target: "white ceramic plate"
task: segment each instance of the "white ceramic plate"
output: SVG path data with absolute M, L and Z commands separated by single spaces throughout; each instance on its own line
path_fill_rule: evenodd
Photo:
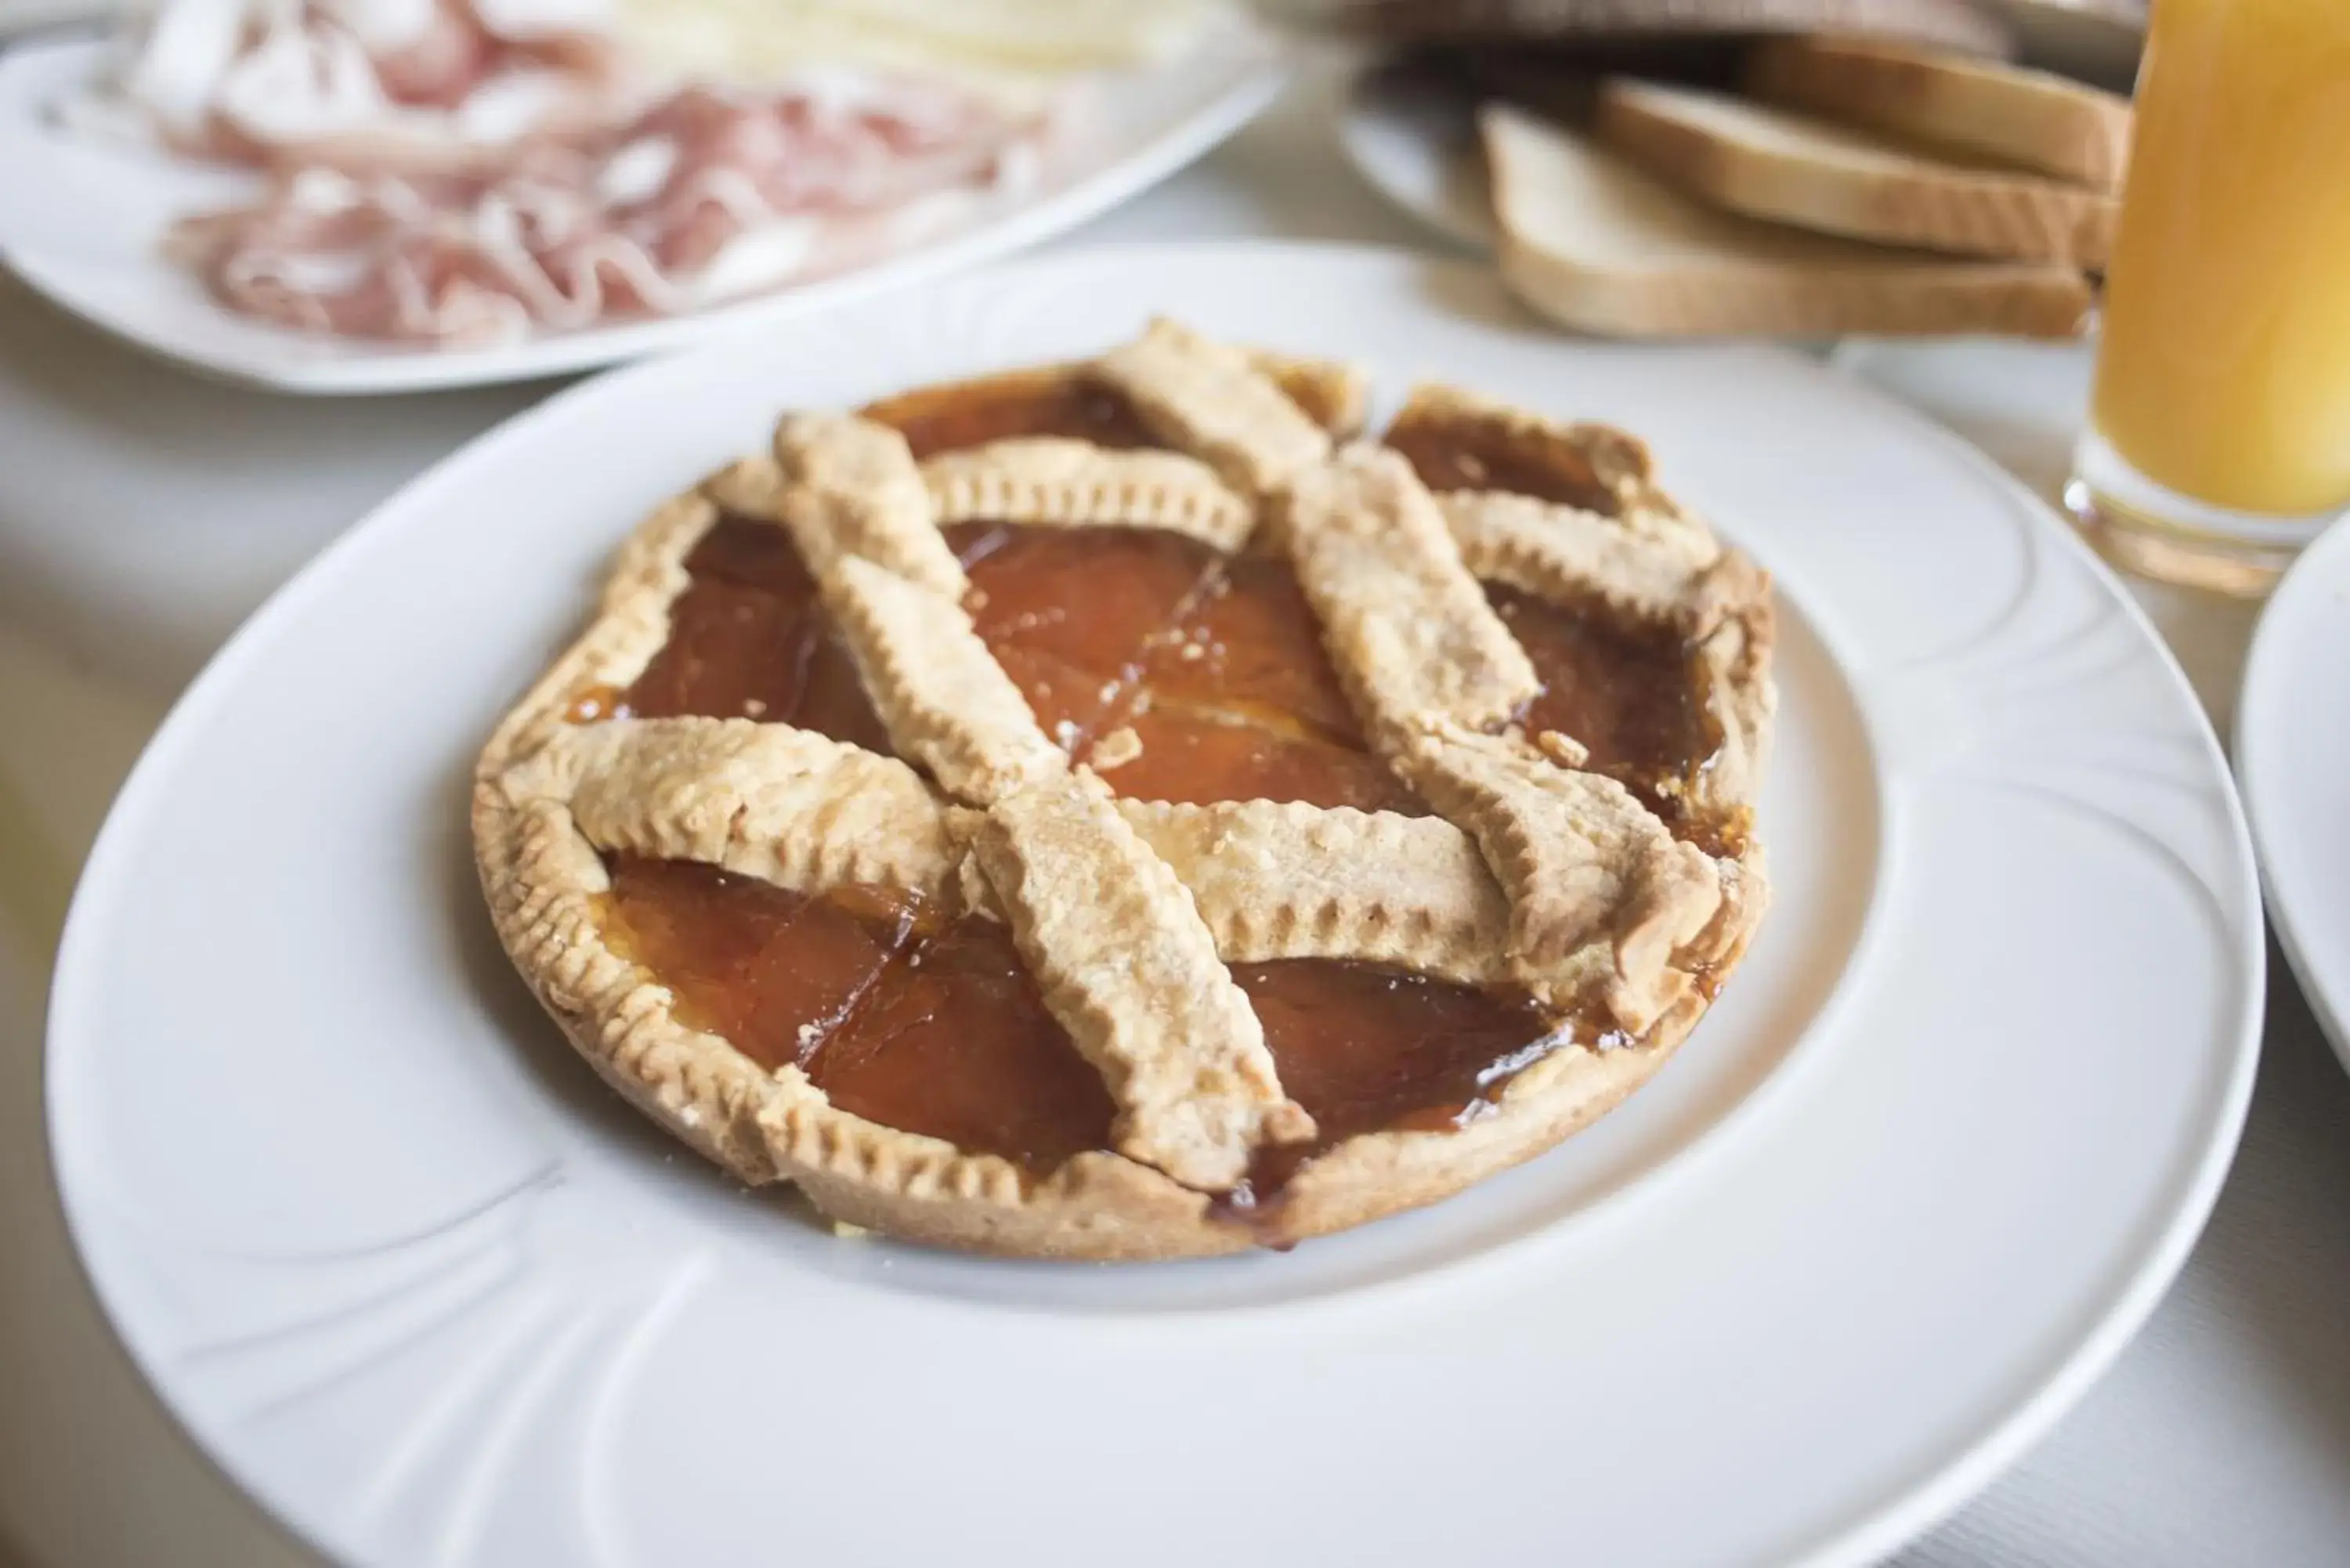
M 1363 179 L 1400 210 L 1461 244 L 1481 252 L 1491 250 L 1495 239 L 1487 174 L 1478 139 L 1473 99 L 1450 77 L 1408 59 L 1365 65 L 1349 78 L 1341 104 L 1339 135 L 1347 158 Z
M 1530 330 L 1481 270 L 1385 253 L 1250 245 L 1074 252 L 792 323 L 577 388 L 483 437 L 345 535 L 250 622 L 182 701 L 126 787 L 87 869 L 57 976 L 48 1065 L 56 1164 L 74 1231 L 113 1321 L 165 1400 L 233 1476 L 337 1560 L 378 1565 L 723 1562 L 1217 1564 L 1865 1562 L 1950 1509 L 2056 1417 L 2139 1324 L 2183 1257 L 2223 1176 L 2251 1078 L 2263 961 L 2251 850 L 2218 748 L 2172 664 L 2103 572 L 2049 514 L 1976 453 L 1875 395 L 1776 351 L 1574 346 Z M 682 482 L 763 442 L 779 408 L 846 404 L 904 384 L 1097 350 L 1163 311 L 1231 336 L 1368 361 L 1388 394 L 1432 375 L 1643 431 L 1673 485 L 1773 568 L 1783 591 L 1783 736 L 1763 808 L 1778 902 L 1722 1002 L 1659 1078 L 1587 1134 L 1455 1201 L 1277 1255 L 1129 1268 L 999 1262 L 832 1238 L 784 1198 L 734 1189 L 603 1090 L 514 979 L 482 911 L 464 830 L 470 759 L 494 718 L 578 626 L 611 545 Z
M 48 106 L 97 68 L 104 46 L 88 40 L 30 43 L 0 57 L 0 262 L 57 304 L 103 329 L 206 374 L 288 393 L 349 394 L 421 390 L 548 377 L 728 337 L 888 288 L 938 276 L 1062 233 L 1153 185 L 1214 147 L 1271 100 L 1285 72 L 1262 35 L 1239 28 L 1218 34 L 1177 65 L 1117 79 L 1097 94 L 1084 161 L 1039 190 L 993 203 L 956 234 L 857 270 L 689 315 L 538 336 L 513 345 L 449 348 L 307 337 L 240 317 L 213 302 L 191 274 L 163 259 L 158 243 L 174 217 L 226 204 L 251 188 L 249 176 L 68 135 L 53 123 Z
M 2261 617 L 2247 659 L 2235 730 L 2235 761 L 2257 841 L 2271 919 L 2316 1016 L 2346 1065 L 2350 1065 L 2350 815 L 2344 812 L 2345 780 L 2350 780 L 2350 701 L 2338 682 L 2350 673 L 2350 526 L 2335 525 L 2309 548 L 2283 578 Z

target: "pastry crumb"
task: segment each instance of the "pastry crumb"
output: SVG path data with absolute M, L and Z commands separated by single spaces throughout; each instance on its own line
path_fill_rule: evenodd
M 1097 771 L 1107 771 L 1119 767 L 1139 758 L 1143 753 L 1143 744 L 1137 732 L 1129 726 L 1122 726 L 1103 737 L 1097 744 L 1089 760 L 1091 767 Z
M 869 1229 L 837 1220 L 831 1223 L 832 1232 L 837 1239 L 847 1240 L 868 1240 L 873 1233 Z
M 1580 768 L 1587 762 L 1589 754 L 1587 749 L 1565 734 L 1555 731 L 1544 730 L 1534 738 L 1537 748 L 1553 762 L 1565 768 Z

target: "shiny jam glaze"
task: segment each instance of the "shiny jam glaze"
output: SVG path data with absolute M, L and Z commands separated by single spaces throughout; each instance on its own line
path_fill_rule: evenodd
M 791 724 L 889 755 L 890 742 L 786 532 L 771 522 L 722 514 L 685 558 L 689 585 L 671 607 L 671 635 L 635 682 L 614 702 L 585 717 L 743 717 Z
M 603 926 L 613 950 L 653 973 L 674 992 L 680 1021 L 725 1039 L 764 1068 L 801 1064 L 855 1009 L 914 929 L 915 910 L 899 901 L 855 889 L 813 898 L 694 862 L 614 857 Z
M 1690 776 L 1717 748 L 1702 707 L 1690 649 L 1677 639 L 1638 636 L 1503 585 L 1487 585 L 1488 598 L 1534 664 L 1544 689 L 1519 716 L 1530 734 L 1550 730 L 1570 736 L 1588 748 L 1590 767 L 1622 781 L 1653 803 L 1660 782 Z
M 1319 627 L 1287 561 L 1249 554 L 1232 558 L 1193 600 L 1171 634 L 1156 639 L 1144 661 L 1145 680 L 1159 698 L 1239 713 L 1273 712 L 1336 743 L 1361 750 L 1365 740 L 1322 642 Z
M 1458 1128 L 1490 1110 L 1509 1079 L 1577 1035 L 1574 1026 L 1556 1023 L 1523 1001 L 1377 964 L 1329 960 L 1295 960 L 1232 966 L 1263 1025 L 1284 1089 L 1315 1117 L 1318 1136 L 1310 1143 L 1262 1148 L 1244 1185 L 1227 1197 L 1222 1207 L 1235 1218 L 1259 1213 L 1305 1162 L 1347 1138 L 1377 1131 L 1441 1131 Z M 1628 1043 L 1618 1035 L 1594 1039 L 1610 1046 Z
M 1129 708 L 1120 717 L 1141 742 L 1140 755 L 1101 773 L 1115 792 L 1128 798 L 1194 804 L 1245 799 L 1260 799 L 1425 815 L 1428 808 L 1398 780 L 1383 761 L 1365 751 L 1336 745 L 1292 726 L 1230 718 L 1217 711 L 1151 704 Z
M 1044 1176 L 1077 1152 L 1107 1147 L 1114 1107 L 1097 1075 L 1047 1012 L 1003 927 L 973 918 L 935 929 L 913 902 L 878 889 L 846 888 L 811 898 L 694 863 L 615 857 L 603 924 L 614 950 L 644 968 L 671 991 L 679 1021 L 724 1038 L 767 1070 L 797 1064 L 837 1107 L 882 1125 L 942 1138 L 969 1152 L 995 1154 Z
M 1003 925 L 970 917 L 916 941 L 887 968 L 861 1007 L 818 1047 L 808 1072 L 837 1107 L 885 1126 L 941 1138 L 966 1151 L 998 1155 L 1043 1178 L 1075 1155 L 1108 1147 L 1115 1106 L 1096 1069 L 1084 1060 L 1047 1009 Z
M 1500 490 L 1612 514 L 1617 510 L 1616 499 L 1600 483 L 1586 459 L 1561 442 L 1513 440 L 1505 432 L 1455 420 L 1424 418 L 1409 414 L 1397 420 L 1382 438 L 1385 444 L 1405 455 L 1425 485 L 1433 491 Z
M 1120 450 L 1160 446 L 1124 395 L 1073 369 L 1045 367 L 912 390 L 867 405 L 859 414 L 901 431 L 917 459 L 1021 436 L 1058 435 L 1086 440 L 1102 447 Z
M 1150 640 L 1176 620 L 1218 570 L 1215 552 L 1195 540 L 1162 531 L 1134 529 L 1066 529 L 973 523 L 950 526 L 946 535 L 971 579 L 968 605 L 975 628 L 1021 690 L 1044 730 L 1074 753 L 1102 730 L 1113 711 L 1129 697 Z
M 1140 756 L 1101 768 L 1113 790 L 1132 798 L 1198 803 L 1255 798 L 1424 815 L 1425 808 L 1365 746 L 1306 605 L 1286 564 L 1251 556 L 1227 561 L 1201 542 L 1165 531 L 1115 528 L 1071 529 L 977 523 L 951 525 L 946 534 L 971 577 L 973 624 L 1048 733 L 1083 761 L 1108 733 L 1129 729 L 1142 744 Z

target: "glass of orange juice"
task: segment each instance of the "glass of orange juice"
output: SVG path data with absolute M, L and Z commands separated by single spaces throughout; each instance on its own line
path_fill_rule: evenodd
M 2137 87 L 2136 136 L 2106 284 L 2090 423 L 2077 448 L 2067 502 L 2086 534 L 2118 564 L 2149 576 L 2241 594 L 2263 593 L 2300 548 L 2350 505 L 2350 0 L 2156 0 Z

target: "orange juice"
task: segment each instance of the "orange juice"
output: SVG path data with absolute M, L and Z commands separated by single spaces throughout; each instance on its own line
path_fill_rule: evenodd
M 2140 75 L 2132 161 L 2107 286 L 2094 401 L 2096 431 L 2146 477 L 2197 501 L 2241 511 L 2294 516 L 2350 504 L 2350 0 L 2153 0 L 2150 38 Z

